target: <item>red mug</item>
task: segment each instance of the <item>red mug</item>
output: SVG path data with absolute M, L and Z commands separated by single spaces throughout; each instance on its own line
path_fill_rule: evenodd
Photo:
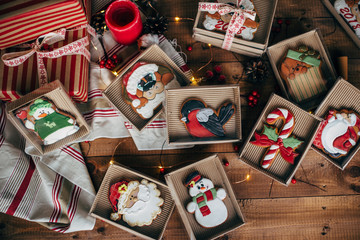
M 106 11 L 105 16 L 105 20 L 108 27 L 112 35 L 117 42 L 124 45 L 129 45 L 135 42 L 140 35 L 142 31 L 143 27 L 141 18 L 139 10 L 137 6 L 132 2 L 128 0 L 117 0 L 110 4 Z

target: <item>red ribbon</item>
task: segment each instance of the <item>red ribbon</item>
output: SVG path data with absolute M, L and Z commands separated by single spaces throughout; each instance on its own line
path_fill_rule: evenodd
M 257 146 L 264 147 L 269 147 L 272 145 L 280 146 L 279 147 L 280 153 L 283 158 L 288 162 L 292 164 L 294 164 L 294 160 L 299 154 L 294 152 L 294 151 L 295 150 L 290 147 L 284 147 L 283 143 L 281 138 L 278 138 L 277 141 L 272 140 L 267 137 L 267 136 L 263 134 L 261 135 L 255 132 L 255 141 L 253 141 L 249 142 Z

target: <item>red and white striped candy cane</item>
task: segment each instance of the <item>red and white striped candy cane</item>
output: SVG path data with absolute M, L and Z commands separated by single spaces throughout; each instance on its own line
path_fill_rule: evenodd
M 276 144 L 271 145 L 269 149 L 265 155 L 263 160 L 261 164 L 263 168 L 267 169 L 268 168 L 269 168 L 271 164 L 274 160 L 279 151 L 280 145 L 282 145 L 282 139 L 288 138 L 292 132 L 294 128 L 294 117 L 292 113 L 288 110 L 283 108 L 277 108 L 271 112 L 267 117 L 267 123 L 272 125 L 273 124 L 279 119 L 283 120 L 285 124 L 282 129 L 280 133 L 277 141 Z

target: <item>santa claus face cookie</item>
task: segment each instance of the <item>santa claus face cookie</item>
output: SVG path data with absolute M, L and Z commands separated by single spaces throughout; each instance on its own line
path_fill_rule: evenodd
M 54 143 L 64 138 L 73 134 L 79 130 L 79 126 L 77 125 L 74 117 L 69 114 L 62 111 L 58 109 L 53 102 L 43 97 L 38 99 L 37 99 L 26 106 L 16 110 L 15 114 L 18 119 L 20 119 L 26 128 L 36 133 L 43 141 L 44 145 L 49 145 Z
M 313 145 L 327 154 L 333 158 L 337 158 L 341 157 L 346 156 L 349 152 L 357 143 L 359 139 L 360 132 L 360 120 L 359 115 L 353 112 L 346 110 L 342 110 L 338 111 L 334 110 L 330 110 L 326 118 L 321 122 L 320 127 L 316 135 Z
M 223 188 L 215 189 L 213 183 L 210 179 L 204 178 L 198 173 L 200 172 L 195 171 L 186 178 L 185 182 L 185 186 L 189 188 L 189 193 L 192 198 L 192 202 L 188 203 L 186 208 L 189 213 L 194 213 L 196 221 L 203 227 L 208 228 L 215 227 L 225 222 L 228 216 L 228 212 L 226 207 L 223 201 L 226 197 L 226 193 Z
M 179 86 L 174 75 L 169 68 L 159 65 L 151 63 L 142 62 L 138 62 L 129 72 L 125 74 L 122 80 L 123 88 L 123 92 L 122 96 L 125 101 L 130 105 L 131 105 L 135 112 L 137 112 L 141 118 L 148 119 L 152 117 L 156 108 L 165 100 L 165 94 L 164 89 L 168 86 L 172 85 Z
M 150 225 L 155 218 L 162 212 L 160 206 L 162 206 L 164 201 L 160 196 L 160 192 L 155 184 L 143 179 L 140 184 L 138 181 L 121 181 L 112 185 L 110 189 L 109 200 L 115 213 L 111 214 L 110 218 L 115 221 L 119 220 L 122 215 L 122 220 L 128 223 L 131 227 L 138 226 Z

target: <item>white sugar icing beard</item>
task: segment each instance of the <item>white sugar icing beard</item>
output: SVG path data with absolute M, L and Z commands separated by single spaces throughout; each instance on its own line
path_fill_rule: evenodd
M 131 226 L 137 226 L 150 225 L 155 218 L 162 212 L 160 207 L 163 203 L 163 199 L 159 197 L 161 192 L 155 187 L 157 186 L 153 183 L 149 183 L 143 180 L 139 186 L 139 191 L 137 197 L 138 199 L 133 206 L 129 208 L 125 208 L 122 212 L 123 220 Z M 120 205 L 119 208 L 120 210 Z
M 347 152 L 338 148 L 334 147 L 334 141 L 339 137 L 345 134 L 348 130 L 349 126 L 352 126 L 340 115 L 342 114 L 336 114 L 337 119 L 335 119 L 335 117 L 330 118 L 328 123 L 324 128 L 321 137 L 321 141 L 325 150 L 331 154 L 337 155 L 338 154 L 347 154 Z M 351 139 L 349 139 L 349 140 L 353 146 L 357 143 Z M 352 117 L 356 118 L 355 114 L 348 114 Z M 351 124 L 355 126 L 355 123 Z
M 147 102 L 146 105 L 140 108 L 136 109 L 137 113 L 143 116 L 143 118 L 150 118 L 152 117 L 154 113 L 154 109 L 160 105 L 165 99 L 165 91 L 161 91 L 163 92 L 156 94 L 155 98 Z M 176 79 L 176 77 L 174 74 L 174 79 L 165 86 L 165 89 L 180 87 L 180 85 Z M 136 104 L 136 102 L 134 99 L 133 104 L 133 105 L 135 108 L 134 104 Z
M 334 4 L 334 7 L 339 14 L 346 20 L 353 30 L 357 36 L 359 39 L 360 37 L 360 16 L 359 5 L 359 1 L 353 1 L 353 6 L 351 7 L 347 4 L 345 0 L 336 0 Z

